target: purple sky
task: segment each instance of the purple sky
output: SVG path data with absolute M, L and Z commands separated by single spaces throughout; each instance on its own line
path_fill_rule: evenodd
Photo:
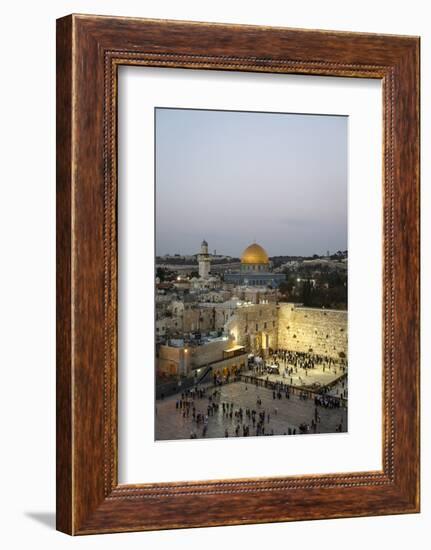
M 239 257 L 245 247 L 254 241 L 262 245 L 270 255 L 311 255 L 347 249 L 347 117 L 333 116 L 259 113 L 174 109 L 156 109 L 156 254 L 190 254 L 198 252 L 202 238 L 208 241 L 210 250 Z

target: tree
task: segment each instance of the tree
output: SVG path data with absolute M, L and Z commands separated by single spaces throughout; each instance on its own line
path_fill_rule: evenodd
M 306 280 L 302 282 L 302 303 L 306 306 L 312 306 L 312 299 L 313 289 L 310 281 Z
M 175 273 L 170 270 L 166 268 L 161 267 L 157 267 L 156 272 L 156 277 L 159 278 L 160 282 L 164 282 L 169 281 L 173 279 L 175 275 Z

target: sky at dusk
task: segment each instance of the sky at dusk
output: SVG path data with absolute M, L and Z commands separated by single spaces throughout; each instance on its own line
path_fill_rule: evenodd
M 198 253 L 202 239 L 208 240 L 209 251 L 238 257 L 249 244 L 256 242 L 263 246 L 270 256 L 324 254 L 347 249 L 347 171 L 348 153 L 347 135 L 348 117 L 331 116 L 172 109 L 156 109 L 156 255 Z

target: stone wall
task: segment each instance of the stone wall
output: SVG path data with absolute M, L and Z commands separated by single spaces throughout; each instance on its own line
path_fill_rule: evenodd
M 347 357 L 348 345 L 348 334 L 347 311 L 330 310 L 299 307 L 291 303 L 280 303 L 278 318 L 278 342 L 279 348 L 286 349 L 293 351 L 310 352 L 322 355 L 327 355 L 338 359 L 341 353 Z
M 182 321 L 183 319 L 183 331 L 186 333 L 196 331 L 206 332 L 216 330 L 215 319 L 215 313 L 214 308 L 200 308 L 197 306 L 188 306 L 184 311 Z
M 248 352 L 258 353 L 262 347 L 264 352 L 270 348 L 276 349 L 278 345 L 278 323 L 277 306 L 274 304 L 256 304 L 236 308 L 234 315 L 225 323 L 225 331 L 234 338 L 235 344 L 245 346 Z
M 243 357 L 240 362 L 236 357 L 224 360 L 224 350 L 231 348 L 234 343 L 232 338 L 220 339 L 222 338 L 202 344 L 198 346 L 177 347 L 165 345 L 160 345 L 156 362 L 156 366 L 158 374 L 177 375 L 187 375 L 193 370 L 214 363 L 224 362 L 222 367 L 243 364 Z
M 223 351 L 231 347 L 232 345 L 232 340 L 222 340 L 220 339 L 203 344 L 199 346 L 189 348 L 190 358 L 190 364 L 192 369 L 199 368 L 221 360 L 223 359 Z
M 232 373 L 232 371 L 241 369 L 246 367 L 247 361 L 247 354 L 243 354 L 233 357 L 224 359 L 224 360 L 212 364 L 212 372 L 216 374 L 222 375 L 226 375 L 228 371 Z
M 156 358 L 156 369 L 158 374 L 173 375 L 187 374 L 190 370 L 190 354 L 184 350 L 186 348 L 163 345 L 159 347 L 158 358 Z
M 180 301 L 173 301 L 170 307 L 170 312 L 173 317 L 160 317 L 156 323 L 156 331 L 158 336 L 163 336 L 176 333 L 187 333 L 197 331 L 206 332 L 223 330 L 225 324 L 230 317 L 234 315 L 235 309 L 230 302 L 218 303 L 205 303 L 201 304 L 189 303 L 185 304 Z

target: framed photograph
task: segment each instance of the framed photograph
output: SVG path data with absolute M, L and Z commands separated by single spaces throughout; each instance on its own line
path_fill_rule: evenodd
M 57 528 L 70 535 L 419 512 L 419 37 L 76 15 L 57 20 Z
M 347 116 L 167 108 L 155 109 L 156 277 L 155 319 L 156 367 L 155 440 L 244 437 L 347 432 L 348 393 L 347 244 Z M 212 238 L 213 252 L 205 239 L 196 244 L 196 236 L 204 232 Z M 265 248 L 249 236 L 257 232 Z

